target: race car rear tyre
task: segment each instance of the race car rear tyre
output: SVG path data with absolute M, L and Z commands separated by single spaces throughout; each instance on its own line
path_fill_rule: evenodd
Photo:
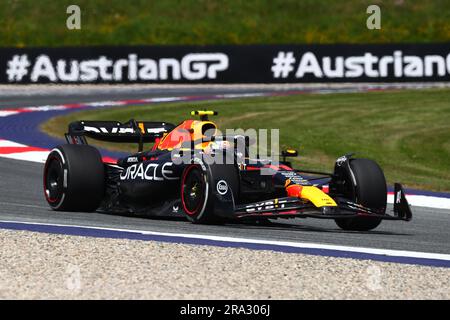
M 350 159 L 350 167 L 355 179 L 356 185 L 350 175 L 346 177 L 346 183 L 350 184 L 353 190 L 350 191 L 346 196 L 356 203 L 380 212 L 384 214 L 386 209 L 387 193 L 386 181 L 383 171 L 375 161 L 368 159 Z M 381 223 L 382 219 L 377 218 L 357 217 L 356 218 L 344 219 L 335 219 L 337 225 L 344 230 L 361 231 L 368 231 L 374 229 Z
M 44 168 L 44 192 L 47 202 L 53 210 L 62 211 L 85 211 L 89 212 L 94 211 L 98 208 L 104 196 L 105 184 L 105 178 L 104 167 L 101 156 L 98 150 L 91 146 L 85 145 L 75 145 L 65 144 L 57 147 L 50 152 L 46 161 Z
M 215 195 L 216 189 L 221 192 L 232 192 L 234 201 L 237 200 L 239 193 L 239 178 L 237 169 L 234 165 L 216 164 L 209 165 L 205 164 L 191 164 L 184 169 L 181 181 L 181 201 L 183 209 L 188 220 L 194 223 L 213 224 L 219 224 L 225 222 L 224 218 L 217 215 L 214 208 L 215 202 Z M 218 187 L 223 186 L 227 190 L 220 191 Z

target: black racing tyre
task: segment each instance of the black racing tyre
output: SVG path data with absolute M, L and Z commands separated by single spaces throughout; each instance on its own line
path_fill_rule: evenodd
M 45 198 L 52 209 L 59 211 L 84 211 L 88 212 L 95 211 L 99 206 L 104 196 L 105 186 L 105 178 L 104 167 L 101 156 L 98 150 L 91 146 L 85 145 L 75 145 L 66 144 L 57 147 L 50 152 L 46 161 L 44 168 L 44 178 L 43 176 Z
M 385 177 L 383 171 L 375 161 L 368 159 L 350 159 L 350 167 L 355 179 L 356 185 L 355 185 L 351 176 L 346 177 L 346 181 L 352 185 L 353 191 L 346 195 L 349 198 L 356 203 L 383 213 L 385 214 L 387 197 L 387 189 Z M 377 218 L 357 217 L 356 218 L 344 219 L 335 219 L 336 224 L 341 228 L 345 230 L 360 231 L 368 231 L 374 229 L 381 223 L 382 219 Z
M 237 168 L 233 165 L 217 164 L 208 165 L 195 163 L 187 166 L 183 172 L 181 182 L 181 201 L 183 209 L 188 220 L 194 223 L 213 224 L 219 224 L 224 222 L 223 218 L 216 215 L 214 211 L 214 192 L 227 192 L 232 192 L 234 201 L 237 201 L 239 193 L 239 177 Z M 220 189 L 222 185 L 225 189 L 222 191 Z

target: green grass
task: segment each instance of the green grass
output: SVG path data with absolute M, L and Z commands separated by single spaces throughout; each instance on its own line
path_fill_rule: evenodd
M 378 161 L 385 171 L 389 183 L 397 181 L 403 182 L 406 186 L 424 188 L 439 191 L 450 191 L 450 89 L 435 90 L 377 92 L 344 94 L 312 95 L 198 102 L 194 103 L 178 103 L 76 112 L 66 116 L 52 119 L 43 125 L 42 129 L 49 134 L 60 137 L 66 131 L 68 123 L 75 120 L 111 120 L 126 121 L 130 119 L 165 121 L 177 123 L 188 117 L 190 109 L 211 109 L 219 111 L 219 115 L 215 120 L 221 128 L 273 128 L 280 129 L 280 142 L 283 147 L 293 147 L 299 150 L 300 157 L 294 161 L 299 167 L 332 170 L 334 159 L 348 152 L 356 152 L 358 157 L 367 157 Z M 111 147 L 117 150 L 136 151 L 136 145 L 128 145 L 97 143 L 97 145 Z
M 1 0 L 0 5 L 0 46 L 13 46 L 114 45 L 221 44 L 339 43 L 434 42 L 450 41 L 450 2 L 446 0 L 392 0 L 388 1 L 358 0 L 339 1 L 335 0 L 151 0 L 76 0 Z M 66 7 L 72 4 L 80 5 L 82 13 L 82 30 L 67 30 L 66 25 Z M 367 14 L 365 8 L 374 3 L 381 7 L 382 21 L 381 30 L 367 30 L 366 25 Z

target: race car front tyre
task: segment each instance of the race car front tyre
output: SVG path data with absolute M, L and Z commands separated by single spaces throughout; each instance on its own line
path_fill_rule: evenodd
M 214 197 L 215 188 L 219 189 L 219 186 L 226 186 L 227 192 L 232 192 L 234 201 L 238 198 L 239 178 L 237 170 L 234 165 L 216 164 L 209 165 L 203 164 L 191 164 L 184 169 L 181 181 L 181 203 L 187 219 L 194 223 L 213 224 L 219 224 L 224 222 L 224 219 L 215 214 L 215 195 Z M 216 179 L 219 182 L 215 183 Z
M 105 184 L 105 178 L 104 167 L 101 156 L 98 150 L 91 146 L 85 145 L 75 145 L 66 144 L 57 147 L 50 152 L 46 161 L 44 168 L 44 191 L 45 197 L 48 203 L 53 210 L 62 211 L 83 211 L 88 212 L 95 211 L 99 206 L 104 196 Z
M 387 189 L 385 177 L 383 171 L 375 161 L 368 159 L 350 159 L 350 167 L 351 171 L 345 179 L 347 184 L 351 186 L 352 191 L 347 194 L 346 196 L 356 203 L 375 210 L 384 214 L 386 209 L 387 195 Z M 355 217 L 357 218 L 335 219 L 336 224 L 342 229 L 356 231 L 368 231 L 374 229 L 381 223 L 382 219 L 367 217 Z M 355 176 L 353 181 L 353 179 L 351 175 Z

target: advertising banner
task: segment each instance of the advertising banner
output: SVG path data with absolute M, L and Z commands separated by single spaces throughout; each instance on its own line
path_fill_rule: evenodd
M 66 84 L 99 83 L 175 83 L 185 84 L 206 83 L 295 83 L 318 82 L 409 82 L 450 81 L 450 42 L 441 44 L 337 45 L 259 45 L 237 46 L 140 46 L 118 47 L 69 47 L 47 48 L 0 48 L 0 84 L 23 84 L 46 83 Z

